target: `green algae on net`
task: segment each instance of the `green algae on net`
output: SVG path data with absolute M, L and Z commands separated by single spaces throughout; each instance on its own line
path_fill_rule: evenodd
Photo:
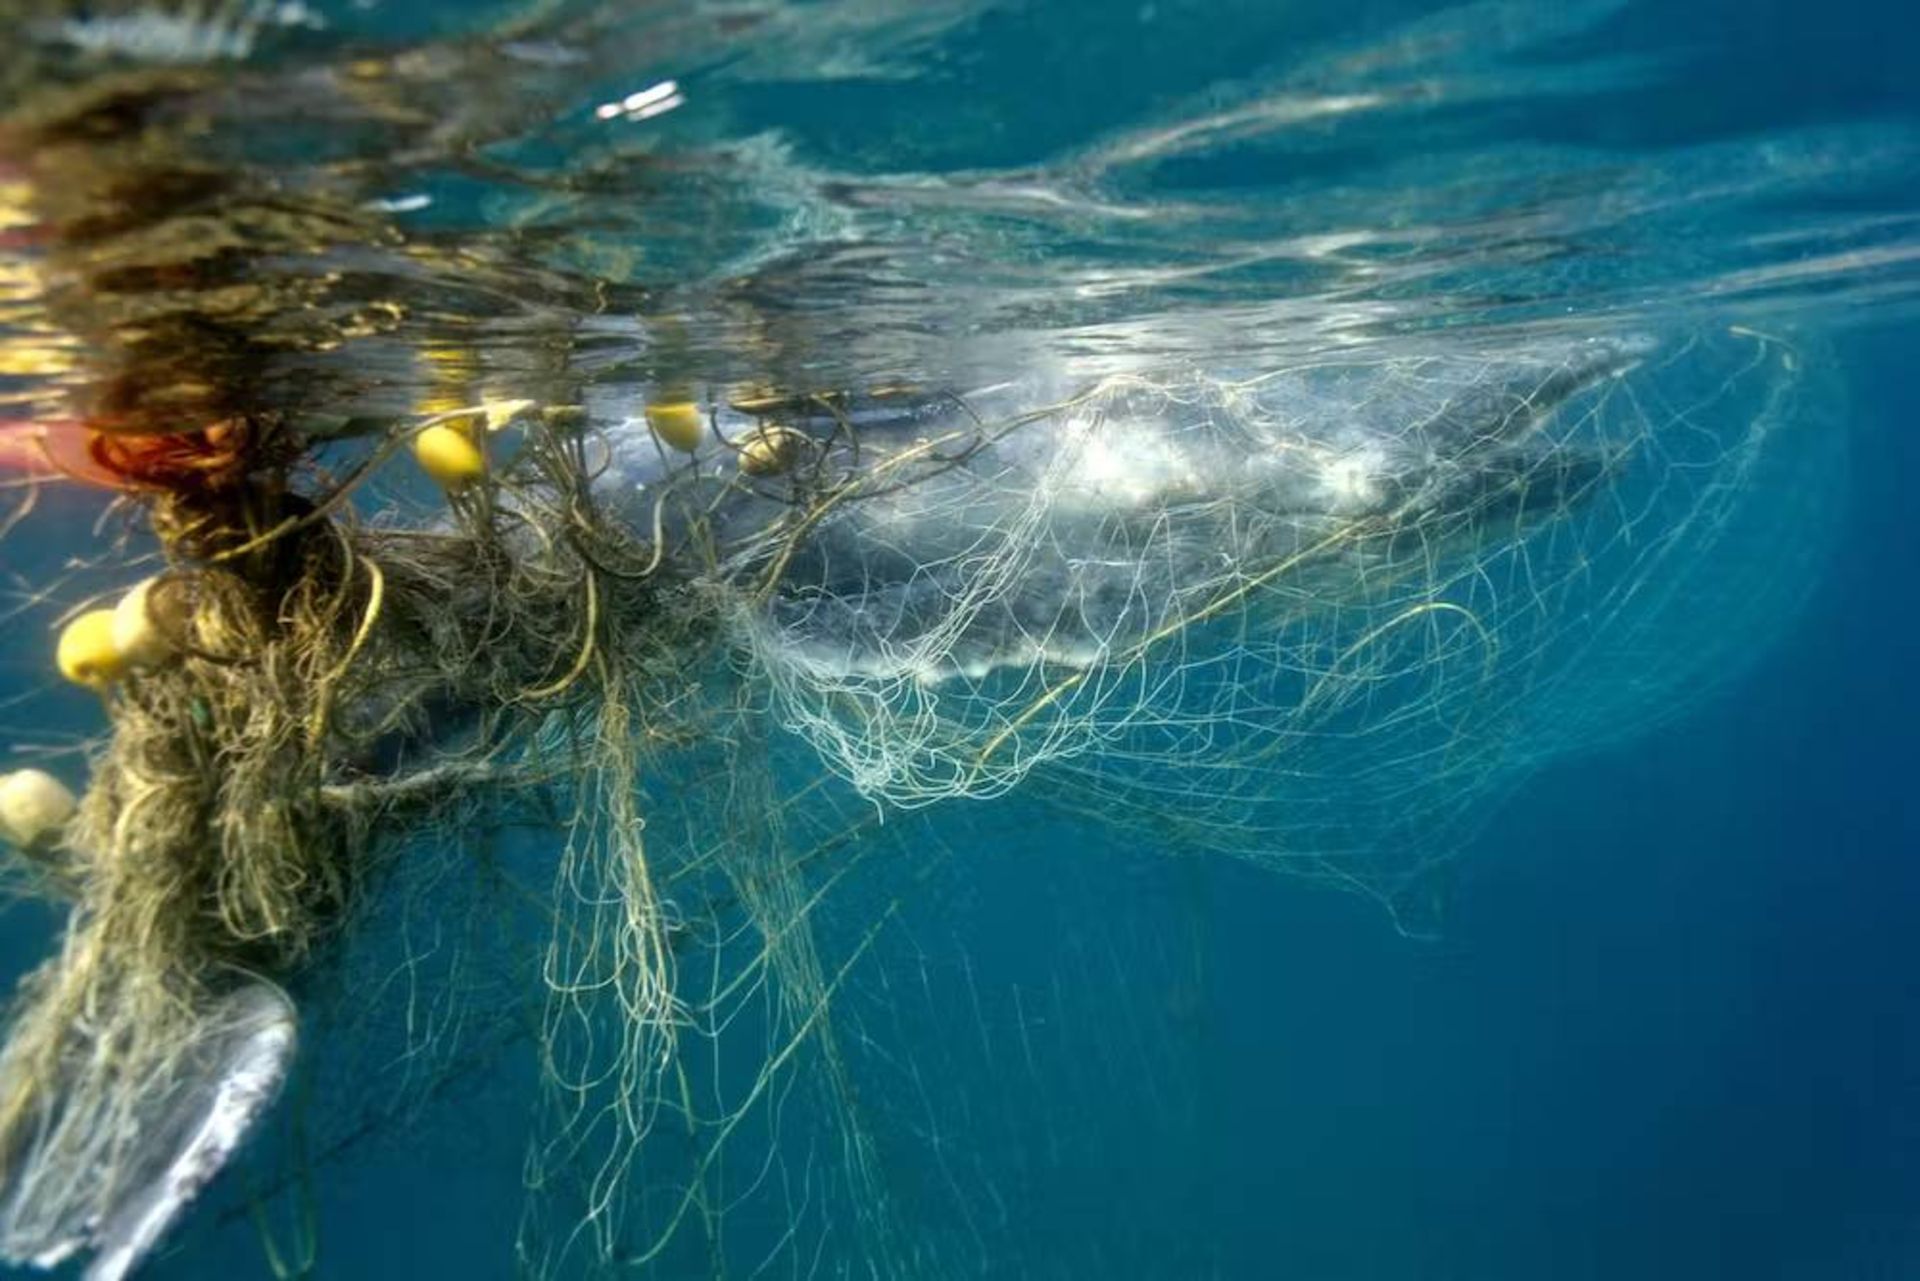
M 901 901 L 852 899 L 836 924 L 836 890 L 862 860 L 939 857 L 899 838 L 914 813 L 965 798 L 1022 797 L 1172 851 L 1214 849 L 1375 896 L 1413 929 L 1427 876 L 1500 792 L 1548 759 L 1669 715 L 1747 661 L 1799 597 L 1819 544 L 1836 439 L 1815 420 L 1831 400 L 1790 341 L 1747 329 L 1530 326 L 1277 351 L 1264 363 L 1093 365 L 1037 352 L 988 381 L 947 375 L 796 383 L 798 331 L 725 373 L 705 367 L 646 292 L 541 265 L 538 239 L 452 244 L 400 233 L 335 165 L 275 181 L 197 158 L 185 106 L 232 104 L 196 73 L 89 82 L 19 112 L 9 129 L 30 373 L 10 437 L 42 474 L 16 485 L 12 538 L 64 515 L 41 491 L 76 477 L 108 486 L 119 545 L 28 603 L 69 623 L 68 668 L 99 689 L 107 730 L 88 745 L 78 807 L 23 842 L 17 887 L 65 906 L 62 945 L 20 988 L 0 1062 L 0 1254 L 46 1265 L 87 1250 L 101 1278 L 136 1268 L 268 1109 L 296 1053 L 329 1054 L 302 1005 L 338 1027 L 363 936 L 400 895 L 465 877 L 539 906 L 502 940 L 534 953 L 503 972 L 544 992 L 526 1028 L 542 1073 L 517 1257 L 534 1273 L 614 1270 L 741 1249 L 719 1220 L 755 1197 L 839 1197 L 849 1214 L 820 1218 L 835 1254 L 881 1276 L 932 1271 L 887 1193 L 850 1046 L 848 991 Z M 744 1174 L 801 1069 L 835 1102 L 835 1191 L 798 1193 Z M 532 892 L 486 857 L 491 833 L 532 825 L 552 834 L 551 891 Z M 518 286 L 538 319 L 497 333 L 445 322 Z M 363 67 L 329 85 L 365 107 L 382 78 Z M 723 306 L 752 311 L 748 281 Z

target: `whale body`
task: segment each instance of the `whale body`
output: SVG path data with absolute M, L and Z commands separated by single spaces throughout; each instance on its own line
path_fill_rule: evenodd
M 713 408 L 711 437 L 690 457 L 657 442 L 637 415 L 613 431 L 614 461 L 601 485 L 630 521 L 674 544 L 697 525 L 721 552 L 717 573 L 747 581 L 771 559 L 779 562 L 758 623 L 778 634 L 790 658 L 822 677 L 948 679 L 1036 661 L 1082 666 L 1153 634 L 1235 579 L 1298 556 L 1301 576 L 1356 575 L 1419 544 L 1468 541 L 1574 508 L 1604 482 L 1620 450 L 1566 422 L 1570 406 L 1641 359 L 1646 343 L 1590 340 L 1503 364 L 1475 355 L 1308 367 L 1269 374 L 1219 376 L 1197 371 L 1111 378 L 1074 390 L 1064 378 L 1022 380 L 965 394 L 821 395 Z M 790 475 L 750 475 L 739 462 L 758 434 L 778 433 L 795 457 Z

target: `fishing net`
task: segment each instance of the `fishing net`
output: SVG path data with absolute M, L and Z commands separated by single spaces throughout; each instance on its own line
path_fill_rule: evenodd
M 1171 852 L 1213 847 L 1366 891 L 1398 909 L 1504 784 L 1553 755 L 1664 716 L 1737 667 L 1799 591 L 1818 530 L 1756 504 L 1779 477 L 1817 487 L 1820 433 L 1799 430 L 1794 349 L 1753 333 L 1661 345 L 1642 339 L 1311 365 L 1233 380 L 1192 372 L 1102 380 L 1062 401 L 995 416 L 1015 388 L 981 395 L 825 395 L 721 410 L 691 456 L 665 448 L 640 418 L 597 426 L 575 411 L 496 413 L 498 468 L 440 515 L 359 520 L 332 496 L 273 512 L 204 510 L 175 492 L 153 502 L 169 563 L 155 596 L 180 658 L 109 693 L 114 729 L 52 867 L 77 898 L 66 949 L 26 990 L 3 1067 L 12 1087 L 10 1239 L 60 1240 L 126 1195 L 118 1144 L 136 1151 L 163 1099 L 138 1087 L 206 1042 L 207 1010 L 244 974 L 319 976 L 353 955 L 313 956 L 373 891 L 435 905 L 435 936 L 458 932 L 434 885 L 467 876 L 513 902 L 439 981 L 418 957 L 400 968 L 428 1082 L 473 1046 L 453 1032 L 471 972 L 522 1008 L 477 1034 L 533 1046 L 544 1083 L 525 1174 L 532 1191 L 522 1260 L 543 1275 L 725 1251 L 721 1219 L 775 1190 L 734 1166 L 777 1149 L 791 1091 L 825 1091 L 837 1155 L 838 1250 L 909 1269 L 837 1021 L 850 977 L 898 910 L 900 887 L 827 924 L 863 859 L 939 864 L 941 844 L 912 813 L 1018 791 Z M 487 831 L 541 825 L 546 873 L 483 855 Z M 780 465 L 762 469 L 751 450 L 782 432 Z M 79 1191 L 47 1172 L 99 1172 Z
M 1110 378 L 1062 406 L 1002 426 L 966 425 L 887 457 L 840 507 L 821 516 L 765 605 L 741 610 L 738 625 L 783 723 L 860 790 L 900 806 L 1003 793 L 1024 783 L 1085 814 L 1151 831 L 1174 847 L 1217 847 L 1394 900 L 1451 848 L 1503 784 L 1559 752 L 1596 744 L 1677 711 L 1741 667 L 1802 591 L 1823 544 L 1817 516 L 1835 464 L 1801 439 L 1813 437 L 1797 354 L 1777 340 L 1742 331 L 1660 345 L 1610 340 L 1317 362 L 1251 377 Z M 1777 489 L 1795 519 L 1759 512 L 1753 486 Z
M 780 361 L 725 380 L 675 365 L 672 325 L 622 319 L 655 301 L 602 280 L 532 269 L 538 238 L 455 245 L 397 235 L 337 165 L 270 182 L 180 163 L 160 142 L 207 91 L 184 73 L 97 84 L 13 121 L 34 143 L 22 221 L 53 228 L 21 266 L 8 439 L 55 475 L 14 486 L 15 618 L 76 625 L 138 572 L 151 655 L 96 681 L 110 730 L 51 761 L 89 779 L 75 815 L 10 868 L 16 890 L 65 912 L 62 943 L 18 991 L 0 1064 L 0 1254 L 49 1262 L 91 1248 L 101 1277 L 135 1266 L 230 1154 L 289 1072 L 284 1123 L 222 1215 L 258 1215 L 274 1271 L 312 1271 L 319 1180 L 448 1100 L 524 1116 L 524 1207 L 508 1246 L 525 1274 L 946 1275 L 996 1257 L 961 1188 L 998 1192 L 1007 1168 L 964 1163 L 955 1135 L 994 1128 L 900 1046 L 928 897 L 985 845 L 1111 829 L 1148 856 L 1216 849 L 1376 897 L 1410 931 L 1433 924 L 1432 874 L 1510 786 L 1550 761 L 1668 717 L 1747 664 L 1791 615 L 1820 553 L 1838 465 L 1827 374 L 1798 341 L 1745 329 L 1516 325 L 1315 346 L 1275 341 L 1256 364 L 1087 362 L 1035 352 L 987 385 L 957 378 L 792 380 Z M 70 545 L 79 513 L 55 497 L 76 476 L 113 485 L 105 548 L 77 563 L 27 564 L 43 528 Z M 288 91 L 286 114 L 323 94 L 383 104 L 381 77 L 339 68 Z M 447 316 L 508 318 L 481 345 Z M 98 220 L 130 195 L 153 196 L 125 225 Z M 1019 1061 L 1039 1077 L 1030 1021 L 1018 1016 Z M 1158 1072 L 1144 1049 L 1126 1067 L 1148 1087 Z M 941 1172 L 926 1189 L 898 1178 L 903 1165 Z M 413 143 L 429 127 L 386 104 Z M 388 278 L 430 282 L 396 303 Z M 230 240 L 205 241 L 211 205 Z

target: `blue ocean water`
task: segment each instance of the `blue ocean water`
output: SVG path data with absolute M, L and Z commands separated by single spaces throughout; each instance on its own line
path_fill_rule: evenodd
M 1513 340 L 1594 319 L 1786 333 L 1820 364 L 1846 478 L 1786 573 L 1812 576 L 1790 617 L 1732 618 L 1753 643 L 1670 720 L 1642 710 L 1636 732 L 1560 751 L 1447 829 L 1457 855 L 1420 886 L 1417 915 L 1239 860 L 1016 809 L 925 820 L 942 859 L 900 906 L 859 985 L 860 1109 L 871 1118 L 915 1270 L 943 1275 L 1183 1278 L 1899 1278 L 1920 1273 L 1920 977 L 1910 943 L 1920 919 L 1911 725 L 1920 706 L 1904 593 L 1920 562 L 1911 512 L 1920 158 L 1913 14 L 1891 3 L 1280 4 L 1271 2 L 686 4 L 593 29 L 618 47 L 524 109 L 560 122 L 489 144 L 488 161 L 606 175 L 628 151 L 587 132 L 592 107 L 673 75 L 688 99 L 634 149 L 672 161 L 644 197 L 587 183 L 537 194 L 449 162 L 381 173 L 407 235 L 457 240 L 482 226 L 525 230 L 541 265 L 651 291 L 640 383 L 663 346 L 717 378 L 751 368 L 792 329 L 818 329 L 822 376 L 991 371 L 1044 352 L 1097 371 L 1207 354 L 1239 364 L 1451 333 Z M 535 1065 L 522 1040 L 481 1038 L 397 1115 L 334 1126 L 307 1189 L 277 1183 L 286 1136 L 222 1183 L 152 1276 L 270 1276 L 251 1200 L 283 1251 L 314 1217 L 314 1277 L 515 1276 L 532 1269 L 516 1252 Z M 672 1253 L 638 1275 L 854 1275 L 863 1259 L 789 1248 L 781 1214 L 747 1197 L 727 1248 Z M 322 6 L 349 53 L 489 41 L 498 9 Z M 90 695 L 48 690 L 37 637 L 8 647 L 7 694 L 56 711 L 36 735 L 66 740 L 98 727 Z M 52 914 L 27 904 L 9 914 L 9 973 L 45 955 Z M 7 547 L 16 596 L 60 572 L 67 549 Z M 794 1163 L 780 1203 L 847 1215 L 806 1177 L 831 1151 Z M 337 63 L 328 33 L 299 31 L 261 56 Z M 551 835 L 515 833 L 502 859 L 540 862 Z M 452 118 L 473 84 L 418 90 Z M 483 344 L 526 379 L 508 330 Z M 1674 636 L 1705 646 L 1713 618 Z
M 1232 868 L 1220 873 L 1220 1027 L 1232 1029 L 1215 1099 L 1234 1099 L 1223 1145 L 1219 1275 L 1352 1277 L 1900 1277 L 1915 1269 L 1915 994 L 1909 944 L 1916 918 L 1915 821 L 1900 730 L 1920 690 L 1876 596 L 1920 548 L 1896 495 L 1913 461 L 1908 333 L 1893 327 L 1848 341 L 1843 352 L 1856 393 L 1856 468 L 1846 529 L 1804 620 L 1742 685 L 1677 726 L 1550 771 L 1502 811 L 1465 857 L 1445 938 L 1412 947 L 1341 910 Z M 1245 981 L 1278 936 L 1314 958 L 1305 976 L 1268 985 Z

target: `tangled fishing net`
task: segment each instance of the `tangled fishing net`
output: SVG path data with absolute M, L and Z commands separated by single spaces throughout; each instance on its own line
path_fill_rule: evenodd
M 16 616 L 82 622 L 105 595 L 101 566 L 150 558 L 133 619 L 143 643 L 72 667 L 99 688 L 110 729 L 84 748 L 88 784 L 75 812 L 15 860 L 14 888 L 65 910 L 62 944 L 20 987 L 0 1063 L 0 1255 L 48 1264 L 91 1249 L 96 1276 L 121 1276 L 148 1254 L 293 1077 L 293 1131 L 259 1200 L 272 1201 L 368 1133 L 391 1128 L 475 1064 L 522 1052 L 538 1068 L 515 1262 L 528 1275 L 748 1273 L 776 1258 L 798 1275 L 941 1275 L 943 1238 L 915 1230 L 887 1171 L 887 1103 L 868 1087 L 888 978 L 859 978 L 904 904 L 994 799 L 1112 827 L 1152 851 L 1218 850 L 1370 894 L 1410 930 L 1429 925 L 1429 876 L 1506 789 L 1545 762 L 1673 713 L 1740 668 L 1790 613 L 1817 553 L 1835 446 L 1811 407 L 1833 402 L 1792 341 L 1749 330 L 1655 333 L 1509 328 L 1288 355 L 1248 370 L 1181 365 L 1096 374 L 1039 358 L 992 386 L 649 386 L 606 374 L 610 326 L 529 330 L 512 360 L 406 336 L 437 378 L 436 397 L 396 408 L 378 376 L 325 353 L 423 321 L 362 291 L 370 260 L 420 275 L 472 260 L 383 233 L 365 206 L 167 172 L 176 203 L 133 230 L 65 223 L 70 295 L 52 289 L 48 328 L 98 337 L 106 374 L 65 346 L 37 360 L 42 386 L 92 397 L 86 432 L 34 427 L 45 470 L 114 484 L 112 554 L 34 587 Z M 217 187 L 249 256 L 329 269 L 223 275 L 174 216 Z M 84 148 L 178 86 L 140 83 L 51 119 L 89 121 Z M 539 278 L 553 313 L 605 315 L 619 291 Z M 276 1272 L 312 1269 L 310 1224 L 263 1234 Z M 17 486 L 12 539 L 33 528 L 54 479 Z M 189 325 L 161 286 L 186 275 L 198 291 Z M 57 127 L 37 123 L 44 171 L 62 176 Z
M 576 1207 L 575 1227 L 522 1243 L 537 1271 L 653 1260 L 691 1233 L 713 1248 L 721 1167 L 798 1052 L 832 1075 L 835 998 L 865 944 L 830 962 L 817 951 L 810 918 L 887 813 L 1022 789 L 1172 851 L 1214 847 L 1359 889 L 1396 906 L 1498 787 L 1547 756 L 1666 712 L 1736 665 L 1754 641 L 1724 620 L 1777 616 L 1794 574 L 1741 572 L 1722 545 L 1751 556 L 1754 486 L 1795 411 L 1792 349 L 1749 333 L 1678 344 L 1577 341 L 1532 358 L 1426 355 L 1226 377 L 1109 378 L 1059 402 L 996 416 L 990 395 L 825 396 L 722 414 L 690 455 L 665 447 L 640 419 L 597 426 L 578 411 L 522 408 L 490 440 L 492 468 L 425 524 L 365 523 L 333 491 L 303 498 L 297 471 L 203 495 L 171 490 L 147 499 L 167 561 L 147 604 L 175 658 L 114 684 L 84 803 L 39 868 L 74 904 L 64 948 L 22 991 L 4 1060 L 5 1242 L 16 1258 L 117 1243 L 114 1211 L 155 1179 L 155 1132 L 233 1064 L 230 1008 L 266 981 L 296 984 L 433 829 L 443 843 L 537 816 L 561 835 L 541 974 L 551 997 L 534 1037 L 550 1087 L 529 1181 Z M 772 1034 L 761 1070 L 698 1098 L 688 1063 L 749 1002 Z M 628 1183 L 656 1144 L 692 1142 L 691 1168 L 635 1199 Z M 887 1216 L 856 1119 L 845 1150 L 875 1225 Z M 362 464 L 375 472 L 417 423 Z

